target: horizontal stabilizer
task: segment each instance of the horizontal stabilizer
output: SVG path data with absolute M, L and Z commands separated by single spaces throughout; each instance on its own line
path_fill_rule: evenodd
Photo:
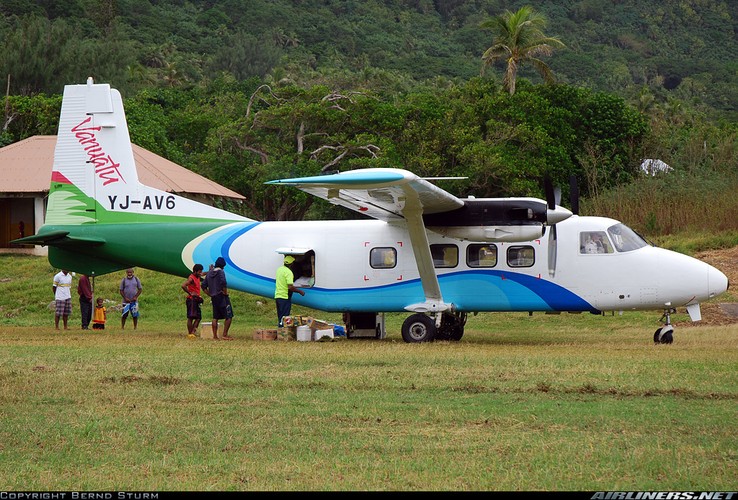
M 69 231 L 61 230 L 55 230 L 26 237 L 13 240 L 9 243 L 18 244 L 29 244 L 45 246 L 48 245 L 71 247 L 78 245 L 93 246 L 101 245 L 105 243 L 104 239 L 97 237 L 91 237 L 69 236 Z
M 61 240 L 69 234 L 69 231 L 58 230 L 56 231 L 52 231 L 45 234 L 37 234 L 9 241 L 12 244 L 23 244 L 46 245 L 52 242 L 56 242 Z

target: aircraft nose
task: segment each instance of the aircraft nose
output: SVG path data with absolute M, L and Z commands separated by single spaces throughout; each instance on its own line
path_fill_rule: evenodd
M 708 277 L 709 297 L 711 298 L 726 292 L 729 286 L 729 281 L 726 275 L 716 268 L 711 266 L 709 267 Z

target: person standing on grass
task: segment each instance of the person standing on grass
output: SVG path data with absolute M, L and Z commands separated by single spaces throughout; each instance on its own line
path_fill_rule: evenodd
M 290 255 L 286 255 L 283 261 L 283 265 L 278 268 L 276 272 L 275 285 L 275 298 L 278 320 L 278 327 L 282 329 L 285 316 L 289 316 L 291 311 L 291 299 L 294 292 L 304 296 L 305 292 L 294 286 L 294 275 L 291 267 L 295 261 L 294 257 Z
M 77 290 L 79 297 L 81 320 L 81 325 L 82 329 L 89 329 L 89 326 L 92 316 L 93 299 L 91 283 L 87 275 L 81 273 L 78 283 Z
M 92 328 L 95 330 L 104 330 L 106 321 L 106 310 L 103 298 L 98 297 L 96 303 L 93 320 L 92 319 L 93 324 Z
M 228 334 L 233 316 L 232 307 L 228 293 L 226 276 L 223 269 L 226 265 L 226 260 L 222 257 L 218 257 L 215 262 L 215 266 L 210 269 L 207 274 L 203 283 L 203 287 L 211 298 L 213 311 L 212 329 L 214 341 L 218 339 L 217 331 L 219 319 L 224 319 L 224 327 L 222 337 L 223 340 L 231 340 L 234 338 Z
M 129 267 L 126 271 L 126 275 L 121 281 L 119 291 L 123 299 L 123 306 L 121 318 L 121 327 L 123 330 L 129 313 L 133 319 L 133 323 L 134 331 L 137 327 L 139 314 L 138 299 L 142 291 L 142 285 L 138 277 L 134 276 L 134 269 Z
M 196 338 L 195 334 L 202 318 L 201 307 L 203 300 L 201 296 L 201 285 L 203 266 L 200 264 L 194 264 L 192 272 L 188 278 L 181 286 L 181 287 L 187 295 L 186 300 L 188 338 Z
M 68 319 L 72 312 L 71 295 L 72 277 L 67 269 L 63 269 L 54 276 L 52 288 L 55 298 L 55 329 L 59 331 L 59 321 L 62 317 L 64 330 L 68 330 Z

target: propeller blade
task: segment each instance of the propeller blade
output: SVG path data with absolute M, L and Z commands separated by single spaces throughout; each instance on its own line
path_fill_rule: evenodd
M 572 215 L 571 211 L 560 206 L 561 190 L 559 187 L 554 188 L 550 176 L 546 175 L 544 178 L 544 187 L 546 196 L 547 210 L 547 225 L 553 225 L 564 220 Z
M 579 215 L 579 193 L 576 176 L 572 175 L 570 177 L 570 203 L 572 214 Z
M 544 178 L 544 188 L 548 209 L 552 210 L 555 209 L 556 201 L 554 188 L 550 176 L 546 175 Z
M 556 225 L 554 225 L 549 228 L 548 255 L 548 266 L 550 278 L 555 276 L 557 255 L 557 232 Z

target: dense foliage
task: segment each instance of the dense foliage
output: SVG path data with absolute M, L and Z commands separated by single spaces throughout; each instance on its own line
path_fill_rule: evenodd
M 145 90 L 125 102 L 133 142 L 183 165 L 247 196 L 247 214 L 268 219 L 301 218 L 311 206 L 292 189 L 266 188 L 262 182 L 282 177 L 291 177 L 373 166 L 399 166 L 425 176 L 469 176 L 469 180 L 449 182 L 445 188 L 478 196 L 541 195 L 542 178 L 547 175 L 564 185 L 571 173 L 585 178 L 581 159 L 595 150 L 603 155 L 601 186 L 613 186 L 633 178 L 639 168 L 640 148 L 648 129 L 645 119 L 621 99 L 608 94 L 563 85 L 549 86 L 522 84 L 512 97 L 488 80 L 473 78 L 467 83 L 451 86 L 441 91 L 418 90 L 388 99 L 370 91 L 339 94 L 322 85 L 305 88 L 290 85 L 271 88 L 255 80 L 243 83 L 219 82 L 211 88 Z M 36 99 L 43 106 L 49 98 L 12 97 L 13 108 Z M 31 122 L 35 113 L 18 122 Z M 27 107 L 37 114 L 42 107 Z M 50 133 L 40 127 L 36 133 Z M 51 116 L 57 111 L 46 107 Z
M 469 176 L 466 181 L 443 181 L 442 188 L 461 195 L 489 196 L 542 195 L 541 180 L 546 174 L 563 187 L 566 200 L 569 175 L 578 177 L 581 194 L 600 203 L 582 205 L 618 217 L 603 199 L 620 196 L 615 188 L 639 178 L 639 165 L 644 158 L 660 158 L 688 177 L 681 182 L 712 186 L 705 179 L 723 179 L 724 186 L 733 186 L 738 158 L 735 122 L 727 119 L 738 111 L 738 76 L 733 55 L 738 47 L 733 34 L 738 16 L 738 3 L 718 0 L 687 0 L 663 5 L 651 0 L 583 0 L 576 2 L 481 0 L 370 0 L 245 0 L 207 1 L 75 0 L 55 1 L 7 0 L 0 5 L 0 70 L 9 78 L 0 146 L 37 134 L 55 134 L 62 86 L 92 76 L 123 91 L 133 142 L 245 195 L 248 201 L 235 209 L 262 220 L 352 216 L 296 190 L 263 186 L 267 180 L 373 166 L 405 167 L 423 176 Z M 545 86 L 536 71 L 522 67 L 513 96 L 501 87 L 504 65 L 490 65 L 481 77 L 482 55 L 494 42 L 482 21 L 526 4 L 547 15 L 545 34 L 559 37 L 567 45 L 545 59 L 561 84 Z M 675 230 L 654 222 L 653 206 L 650 211 L 627 221 L 642 230 Z
M 548 19 L 546 34 L 561 39 L 567 49 L 555 51 L 547 61 L 559 81 L 636 98 L 644 87 L 664 101 L 668 95 L 734 116 L 738 109 L 738 75 L 735 56 L 738 51 L 738 2 L 727 0 L 683 0 L 675 3 L 656 0 L 582 0 L 554 2 L 546 0 L 155 0 L 4 0 L 0 6 L 0 75 L 10 75 L 13 93 L 60 93 L 64 84 L 91 76 L 110 83 L 127 94 L 153 86 L 179 86 L 210 80 L 223 70 L 242 80 L 254 76 L 276 80 L 287 78 L 298 84 L 329 83 L 332 87 L 381 86 L 405 90 L 423 80 L 465 80 L 480 74 L 483 53 L 493 45 L 493 33 L 481 26 L 492 17 L 530 5 Z M 530 66 L 521 73 L 539 82 L 537 74 Z M 503 66 L 495 72 L 501 79 Z

